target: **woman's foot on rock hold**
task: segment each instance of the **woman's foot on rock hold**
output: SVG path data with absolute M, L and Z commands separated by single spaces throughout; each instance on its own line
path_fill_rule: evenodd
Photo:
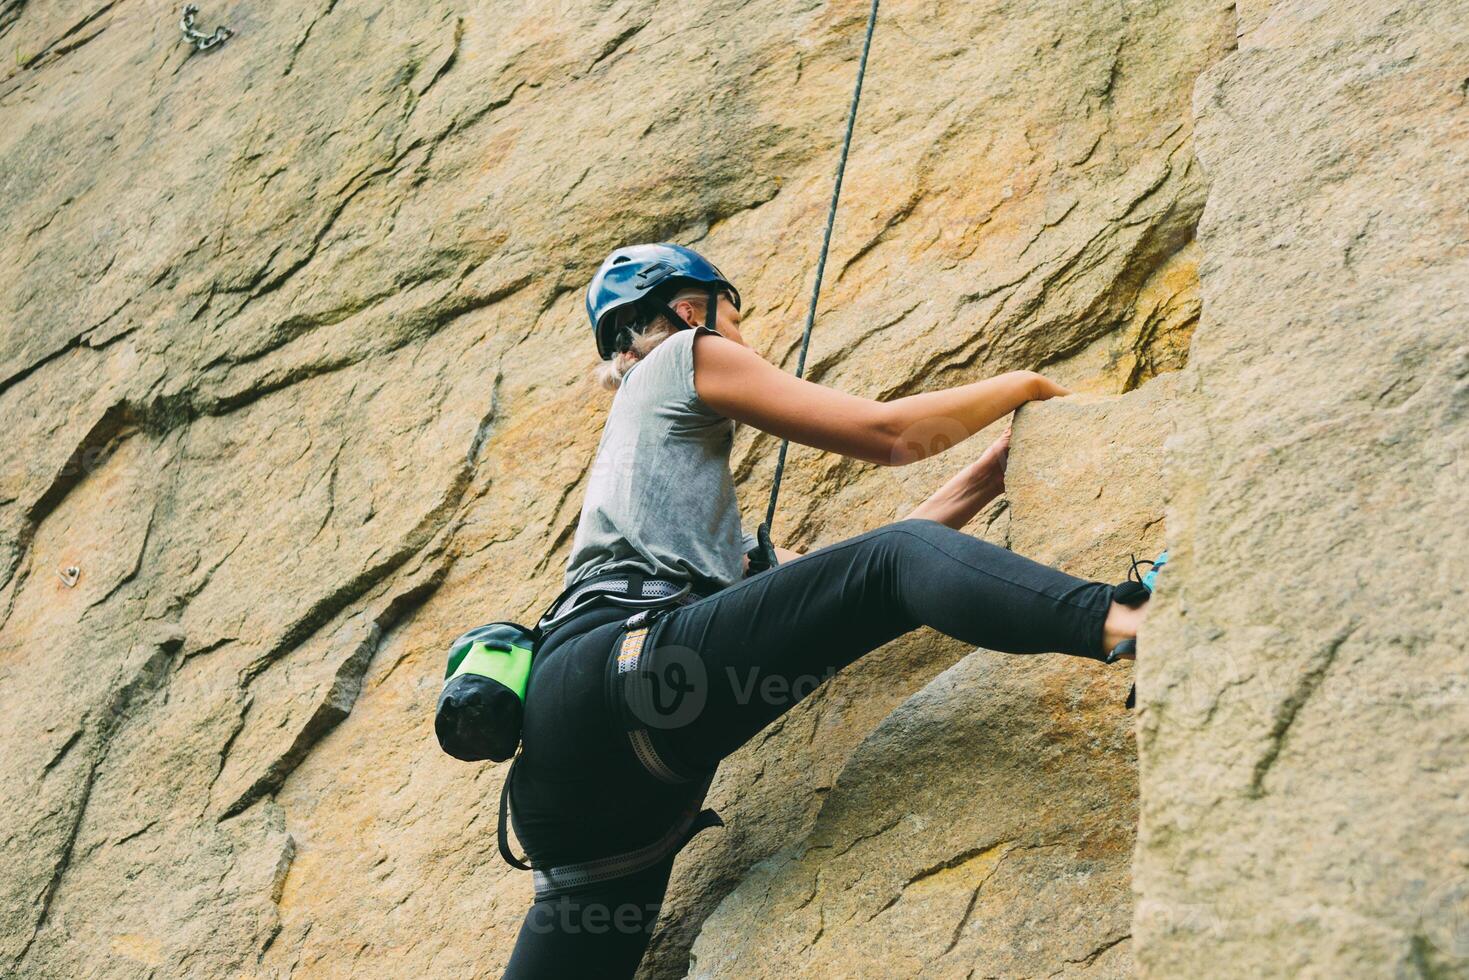
M 1151 596 L 1155 588 L 1158 575 L 1169 559 L 1166 549 L 1156 560 L 1150 562 L 1133 559 L 1128 580 L 1117 586 L 1114 595 L 1114 613 L 1110 615 L 1104 631 L 1110 650 L 1106 662 L 1113 663 L 1119 660 L 1136 658 L 1136 634 L 1143 617 L 1142 607 Z M 1124 705 L 1130 709 L 1135 706 L 1135 684 Z M 1146 574 L 1140 570 L 1145 565 L 1150 567 Z M 1110 641 L 1120 635 L 1120 639 L 1114 644 Z

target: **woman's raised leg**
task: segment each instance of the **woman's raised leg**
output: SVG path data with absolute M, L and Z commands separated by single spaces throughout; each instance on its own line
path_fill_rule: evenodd
M 706 771 L 812 691 L 822 680 L 874 649 L 924 624 L 966 643 L 1008 653 L 1056 652 L 1104 660 L 1104 625 L 1112 608 L 1113 586 L 1081 580 L 931 520 L 908 518 L 814 551 L 690 605 L 666 612 L 654 625 L 641 669 L 650 677 L 655 696 L 639 699 L 639 717 L 669 761 L 691 772 Z

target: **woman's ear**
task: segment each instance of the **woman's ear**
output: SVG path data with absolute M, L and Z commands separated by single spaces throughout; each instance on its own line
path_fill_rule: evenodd
M 679 316 L 683 323 L 691 327 L 697 325 L 698 311 L 690 301 L 686 300 L 679 300 L 673 306 L 674 312 Z

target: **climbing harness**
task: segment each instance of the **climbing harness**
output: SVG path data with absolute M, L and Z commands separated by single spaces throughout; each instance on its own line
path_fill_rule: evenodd
M 595 575 L 568 588 L 552 602 L 537 624 L 537 630 L 544 635 L 593 602 L 609 602 L 634 609 L 655 607 L 673 602 L 691 601 L 701 596 L 695 594 L 693 584 L 649 577 L 635 570 L 629 569 Z M 706 591 L 716 591 L 711 585 Z
M 654 866 L 679 851 L 701 830 L 725 824 L 716 812 L 701 806 L 713 777 L 705 780 L 691 795 L 690 801 L 666 833 L 643 847 L 611 856 L 578 863 L 533 868 L 526 860 L 516 857 L 509 845 L 508 830 L 509 793 L 519 756 L 512 763 L 501 788 L 497 842 L 502 859 L 514 869 L 533 871 L 535 901 L 541 901 L 570 890 L 638 873 Z
M 661 607 L 640 610 L 622 624 L 622 630 L 611 660 L 613 701 L 621 707 L 629 740 L 636 757 L 649 773 L 664 783 L 691 786 L 689 800 L 673 825 L 660 838 L 631 851 L 576 864 L 533 867 L 513 854 L 509 847 L 508 832 L 509 794 L 519 756 L 512 764 L 501 789 L 498 843 L 502 858 L 514 868 L 533 871 L 536 901 L 573 889 L 629 875 L 648 869 L 681 850 L 700 830 L 725 824 L 717 812 L 702 805 L 715 774 L 711 771 L 694 776 L 684 775 L 659 754 L 646 727 L 636 720 L 638 697 L 623 682 L 638 676 L 643 666 L 643 656 L 654 620 L 677 603 L 666 599 Z
M 629 742 L 637 759 L 653 777 L 672 785 L 692 785 L 690 802 L 674 825 L 656 840 L 632 851 L 577 864 L 533 867 L 510 850 L 508 832 L 510 787 L 521 756 L 516 754 L 501 788 L 497 842 L 503 860 L 518 870 L 533 870 L 537 901 L 564 891 L 644 871 L 680 850 L 701 830 L 724 824 L 717 812 L 701 806 L 713 778 L 713 771 L 690 777 L 680 772 L 657 752 L 647 728 L 636 720 L 635 695 L 623 682 L 639 675 L 650 631 L 656 618 L 674 606 L 702 598 L 689 585 L 645 577 L 634 571 L 596 577 L 557 598 L 532 632 L 538 643 L 550 629 L 595 603 L 657 604 L 640 610 L 625 621 L 610 662 L 613 701 L 621 707 Z M 502 717 L 515 719 L 517 746 L 521 717 L 518 703 Z M 523 681 L 518 692 L 523 701 Z
M 702 777 L 712 778 L 712 773 L 688 775 L 681 772 L 657 751 L 648 727 L 643 720 L 655 714 L 651 685 L 631 683 L 648 675 L 648 665 L 644 654 L 655 619 L 669 609 L 642 610 L 625 621 L 612 658 L 613 674 L 609 688 L 613 695 L 613 707 L 621 714 L 631 748 L 646 771 L 662 782 L 674 785 L 691 783 Z
M 198 11 L 197 5 L 190 4 L 184 7 L 179 25 L 185 40 L 193 45 L 199 51 L 206 51 L 222 44 L 233 36 L 233 31 L 222 25 L 217 27 L 212 34 L 205 34 L 196 28 L 195 21 Z
M 712 809 L 699 809 L 697 803 L 685 810 L 684 815 L 664 836 L 642 848 L 603 859 L 570 865 L 555 866 L 534 870 L 534 884 L 536 900 L 543 900 L 567 890 L 626 876 L 648 869 L 681 850 L 701 830 L 716 826 L 724 826 L 722 818 Z M 702 791 L 697 797 L 701 803 L 703 796 Z
M 654 747 L 647 728 L 639 719 L 649 717 L 648 691 L 627 684 L 632 679 L 641 677 L 647 669 L 643 654 L 652 627 L 657 618 L 676 606 L 696 601 L 704 596 L 690 584 L 649 577 L 635 570 L 620 570 L 591 578 L 568 590 L 551 605 L 536 627 L 543 636 L 592 604 L 614 604 L 638 610 L 623 622 L 616 647 L 611 655 L 609 684 L 614 708 L 622 715 L 632 751 L 647 771 L 661 781 L 672 784 L 689 784 L 700 777 L 684 775 L 662 758 Z M 707 592 L 717 591 L 717 587 L 710 587 Z

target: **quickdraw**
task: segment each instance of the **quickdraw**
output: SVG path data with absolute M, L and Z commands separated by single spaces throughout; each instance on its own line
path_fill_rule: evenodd
M 199 51 L 207 51 L 223 43 L 233 36 L 233 31 L 222 25 L 217 27 L 212 34 L 206 34 L 195 27 L 195 19 L 198 13 L 198 5 L 190 4 L 184 7 L 179 25 L 185 40 L 190 43 Z

